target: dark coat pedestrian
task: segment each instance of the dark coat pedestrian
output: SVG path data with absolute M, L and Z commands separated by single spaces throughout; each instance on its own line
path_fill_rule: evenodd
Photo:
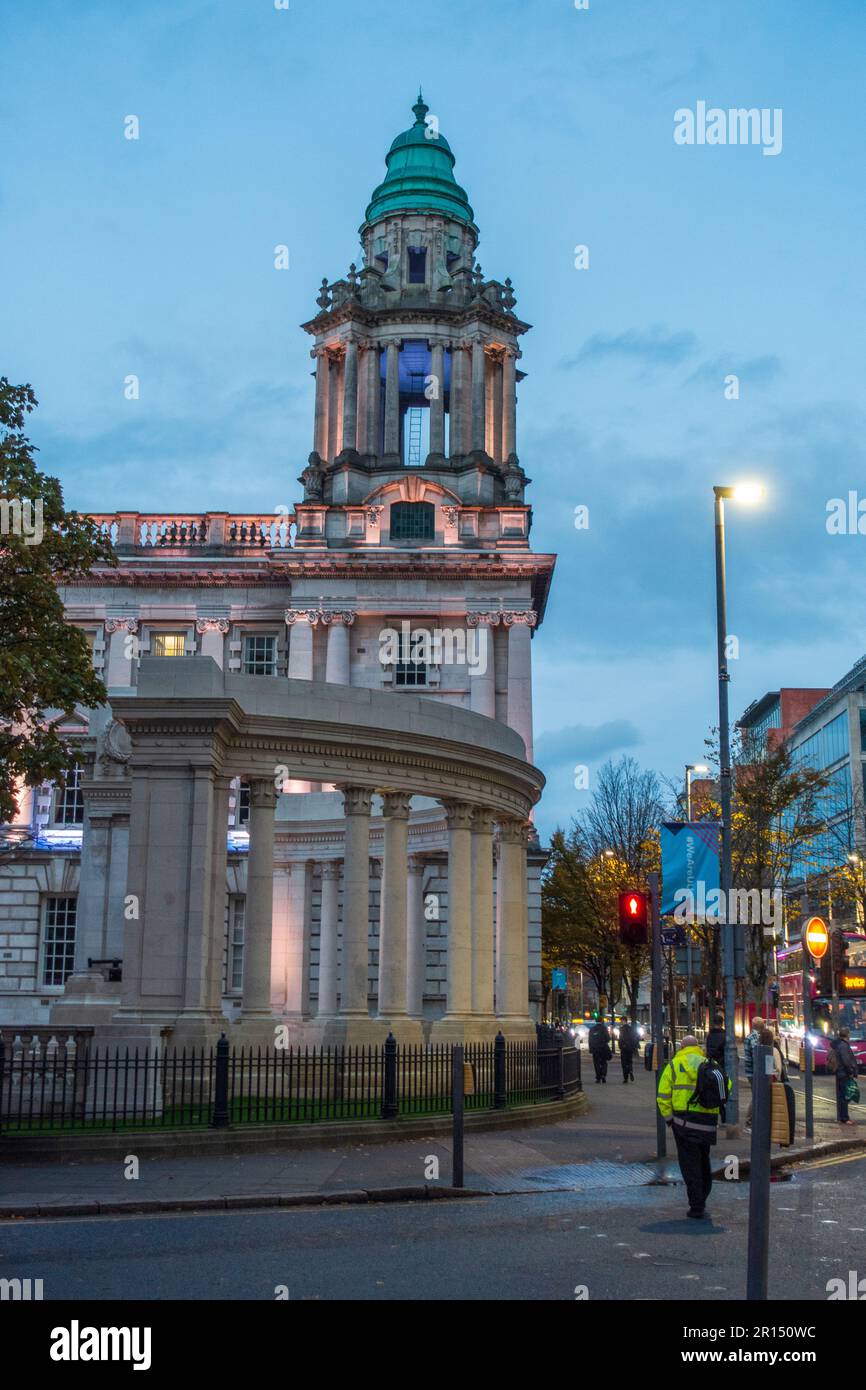
M 713 1019 L 713 1024 L 706 1036 L 706 1054 L 708 1058 L 716 1062 L 723 1068 L 725 1061 L 725 1053 L 726 1037 L 724 1019 L 720 1014 Z
M 624 1084 L 630 1080 L 634 1082 L 633 1059 L 638 1043 L 634 1030 L 629 1023 L 623 1023 L 619 1031 L 619 1039 L 620 1057 Z
M 839 1031 L 838 1036 L 831 1041 L 831 1047 L 836 1055 L 835 1083 L 836 1089 L 837 1121 L 847 1125 L 857 1123 L 850 1119 L 846 1091 L 849 1080 L 857 1078 L 858 1070 L 857 1060 L 849 1041 L 850 1036 L 849 1029 L 842 1027 Z
M 610 1035 L 604 1023 L 598 1020 L 590 1030 L 588 1037 L 588 1044 L 594 1066 L 596 1083 L 606 1083 L 607 1066 L 612 1054 L 610 1043 Z

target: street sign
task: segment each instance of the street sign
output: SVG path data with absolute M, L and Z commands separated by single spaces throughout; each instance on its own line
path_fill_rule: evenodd
M 676 946 L 678 947 L 686 945 L 686 935 L 683 927 L 675 924 L 664 924 L 661 929 L 661 941 L 664 946 Z
M 565 969 L 561 968 L 553 968 L 551 974 L 551 988 L 554 990 L 567 990 L 567 973 Z
M 811 916 L 807 921 L 804 927 L 802 936 L 803 944 L 814 960 L 821 960 L 826 954 L 829 944 L 829 932 L 826 924 L 823 919 L 817 916 Z

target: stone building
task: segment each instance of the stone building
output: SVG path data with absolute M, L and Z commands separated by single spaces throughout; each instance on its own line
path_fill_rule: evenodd
M 517 388 L 525 323 L 516 316 L 512 282 L 485 278 L 475 259 L 479 235 L 466 194 L 453 177 L 454 156 L 419 95 L 413 125 L 394 140 L 360 230 L 364 264 L 320 288 L 317 314 L 307 322 L 315 380 L 313 442 L 295 509 L 271 513 L 107 513 L 96 518 L 116 549 L 119 564 L 63 591 L 68 619 L 87 633 L 111 706 L 69 725 L 85 759 L 64 786 L 25 790 L 0 863 L 0 1023 L 87 1023 L 131 1036 L 208 1040 L 231 1020 L 236 1038 L 263 1036 L 280 1019 L 301 1039 L 374 1040 L 390 1028 L 404 1041 L 531 1034 L 540 996 L 540 873 L 545 857 L 530 820 L 543 780 L 532 765 L 531 641 L 543 617 L 555 557 L 530 550 L 531 510 L 517 450 Z

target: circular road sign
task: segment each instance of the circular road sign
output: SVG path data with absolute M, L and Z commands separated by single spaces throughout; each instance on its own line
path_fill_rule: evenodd
M 828 928 L 824 920 L 817 916 L 811 916 L 807 921 L 803 930 L 803 944 L 814 960 L 821 960 L 828 950 L 829 942 L 829 933 Z

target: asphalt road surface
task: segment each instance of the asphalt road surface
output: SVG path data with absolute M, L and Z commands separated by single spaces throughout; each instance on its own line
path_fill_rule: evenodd
M 0 1225 L 0 1277 L 42 1278 L 45 1299 L 101 1299 L 272 1300 L 284 1285 L 291 1300 L 543 1300 L 740 1299 L 744 1296 L 748 1184 L 717 1182 L 710 1199 L 711 1223 L 687 1220 L 682 1186 L 619 1187 L 580 1193 L 552 1193 L 433 1202 L 179 1216 L 23 1221 Z M 801 1168 L 790 1182 L 773 1182 L 771 1199 L 770 1298 L 826 1300 L 829 1278 L 866 1275 L 866 1157 Z

